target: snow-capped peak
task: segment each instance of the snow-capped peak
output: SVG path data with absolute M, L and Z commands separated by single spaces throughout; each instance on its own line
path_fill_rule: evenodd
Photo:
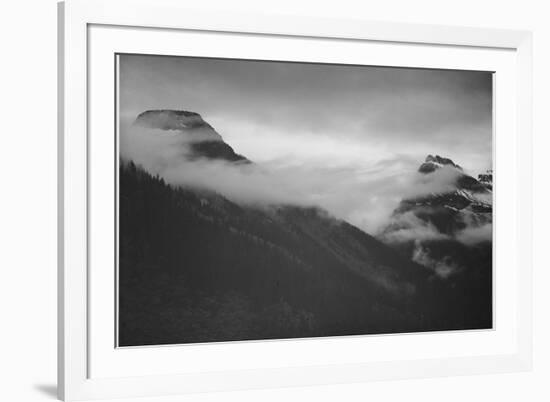
M 462 171 L 462 167 L 454 163 L 451 159 L 443 157 L 438 155 L 432 156 L 434 155 L 429 154 L 426 158 L 424 163 L 419 167 L 419 172 L 424 173 L 430 173 L 436 170 L 445 166 L 451 167 L 456 169 Z

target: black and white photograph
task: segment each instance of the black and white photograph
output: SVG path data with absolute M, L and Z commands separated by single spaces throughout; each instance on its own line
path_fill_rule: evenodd
M 493 328 L 493 145 L 493 72 L 454 70 L 128 54 L 118 54 L 117 81 L 116 229 L 117 233 L 117 343 L 118 347 L 445 331 L 488 330 Z
M 5 2 L 3 9 L 2 118 L 2 292 L 1 402 L 102 401 L 110 402 L 407 402 L 550 401 L 549 237 L 550 225 L 550 117 L 550 27 L 546 3 L 538 1 L 465 0 L 455 4 L 432 0 L 406 1 L 224 0 L 26 0 Z

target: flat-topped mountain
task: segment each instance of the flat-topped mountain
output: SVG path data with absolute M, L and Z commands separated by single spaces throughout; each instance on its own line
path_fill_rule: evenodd
M 191 159 L 201 158 L 221 160 L 234 163 L 251 163 L 248 159 L 243 156 L 236 153 L 231 146 L 226 143 L 220 134 L 197 113 L 189 111 L 179 110 L 163 110 L 148 110 L 138 115 L 134 123 L 137 126 L 165 131 L 170 131 L 179 132 L 186 140 L 185 145 L 189 150 L 187 157 Z
M 158 110 L 150 110 L 140 113 L 136 118 L 135 123 L 142 126 L 164 130 L 180 130 L 198 128 L 208 128 L 213 129 L 209 124 L 204 121 L 200 114 L 191 111 L 177 110 L 162 109 Z M 216 133 L 218 138 L 222 138 Z

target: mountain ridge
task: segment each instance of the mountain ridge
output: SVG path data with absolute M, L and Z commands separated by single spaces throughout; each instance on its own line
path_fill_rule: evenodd
M 492 262 L 492 186 L 463 173 L 462 169 L 457 169 L 457 176 L 448 178 L 450 187 L 446 190 L 401 200 L 397 208 L 393 211 L 390 222 L 377 237 L 397 250 L 409 256 L 415 261 L 433 270 L 437 275 L 450 280 L 455 277 L 463 278 L 482 274 L 487 294 L 491 294 Z M 439 170 L 447 168 L 456 168 L 456 164 L 447 158 L 441 158 L 447 162 L 432 170 L 419 169 L 423 180 L 435 180 Z
M 433 274 L 432 270 L 402 252 L 347 222 L 333 217 L 319 207 L 279 205 L 262 208 L 236 204 L 214 191 L 169 185 L 161 177 L 153 175 L 131 161 L 121 161 L 119 168 L 119 256 L 119 345 L 124 346 L 368 334 L 478 328 L 490 328 L 492 324 L 484 293 L 486 278 L 475 272 L 456 277 L 451 281 Z M 215 130 L 195 112 L 167 113 L 161 110 L 148 113 L 143 118 L 146 127 L 186 135 L 197 130 Z M 190 157 L 241 163 L 241 158 L 233 161 L 224 152 L 217 151 L 207 154 L 198 152 Z M 215 142 L 227 145 L 220 136 Z M 207 142 L 198 140 L 194 137 L 196 145 Z
M 245 157 L 236 153 L 232 147 L 224 141 L 221 135 L 208 123 L 198 113 L 184 110 L 157 109 L 155 110 L 148 110 L 140 113 L 134 121 L 134 125 L 158 130 L 179 132 L 182 135 L 186 135 L 191 141 L 184 145 L 189 150 L 188 159 L 197 159 L 201 158 L 214 160 L 215 159 L 222 160 L 233 163 L 249 164 L 251 161 Z

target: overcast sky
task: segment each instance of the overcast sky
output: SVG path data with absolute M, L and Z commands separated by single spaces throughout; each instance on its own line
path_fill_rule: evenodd
M 429 153 L 449 157 L 475 175 L 491 166 L 492 132 L 492 73 L 483 72 L 413 69 L 217 59 L 126 55 L 121 57 L 121 116 L 132 118 L 144 110 L 163 108 L 194 111 L 200 114 L 240 153 L 257 162 L 286 159 L 291 163 L 317 159 L 335 165 L 358 164 L 368 168 L 388 160 L 401 160 L 403 169 L 416 165 Z
M 428 154 L 438 154 L 452 159 L 474 176 L 490 168 L 492 163 L 492 74 L 484 72 L 430 70 L 193 58 L 125 55 L 120 60 L 120 112 L 122 120 L 121 152 L 176 184 L 204 185 L 240 202 L 315 204 L 371 233 L 383 228 L 400 201 L 404 198 L 447 189 L 447 183 L 437 180 L 424 185 L 416 170 Z M 166 156 L 174 154 L 172 141 L 181 141 L 183 133 L 171 139 L 146 133 L 130 125 L 138 114 L 149 109 L 173 109 L 197 112 L 239 153 L 256 163 L 248 167 L 232 167 L 220 162 L 193 163 Z M 164 166 L 162 172 L 154 166 Z

